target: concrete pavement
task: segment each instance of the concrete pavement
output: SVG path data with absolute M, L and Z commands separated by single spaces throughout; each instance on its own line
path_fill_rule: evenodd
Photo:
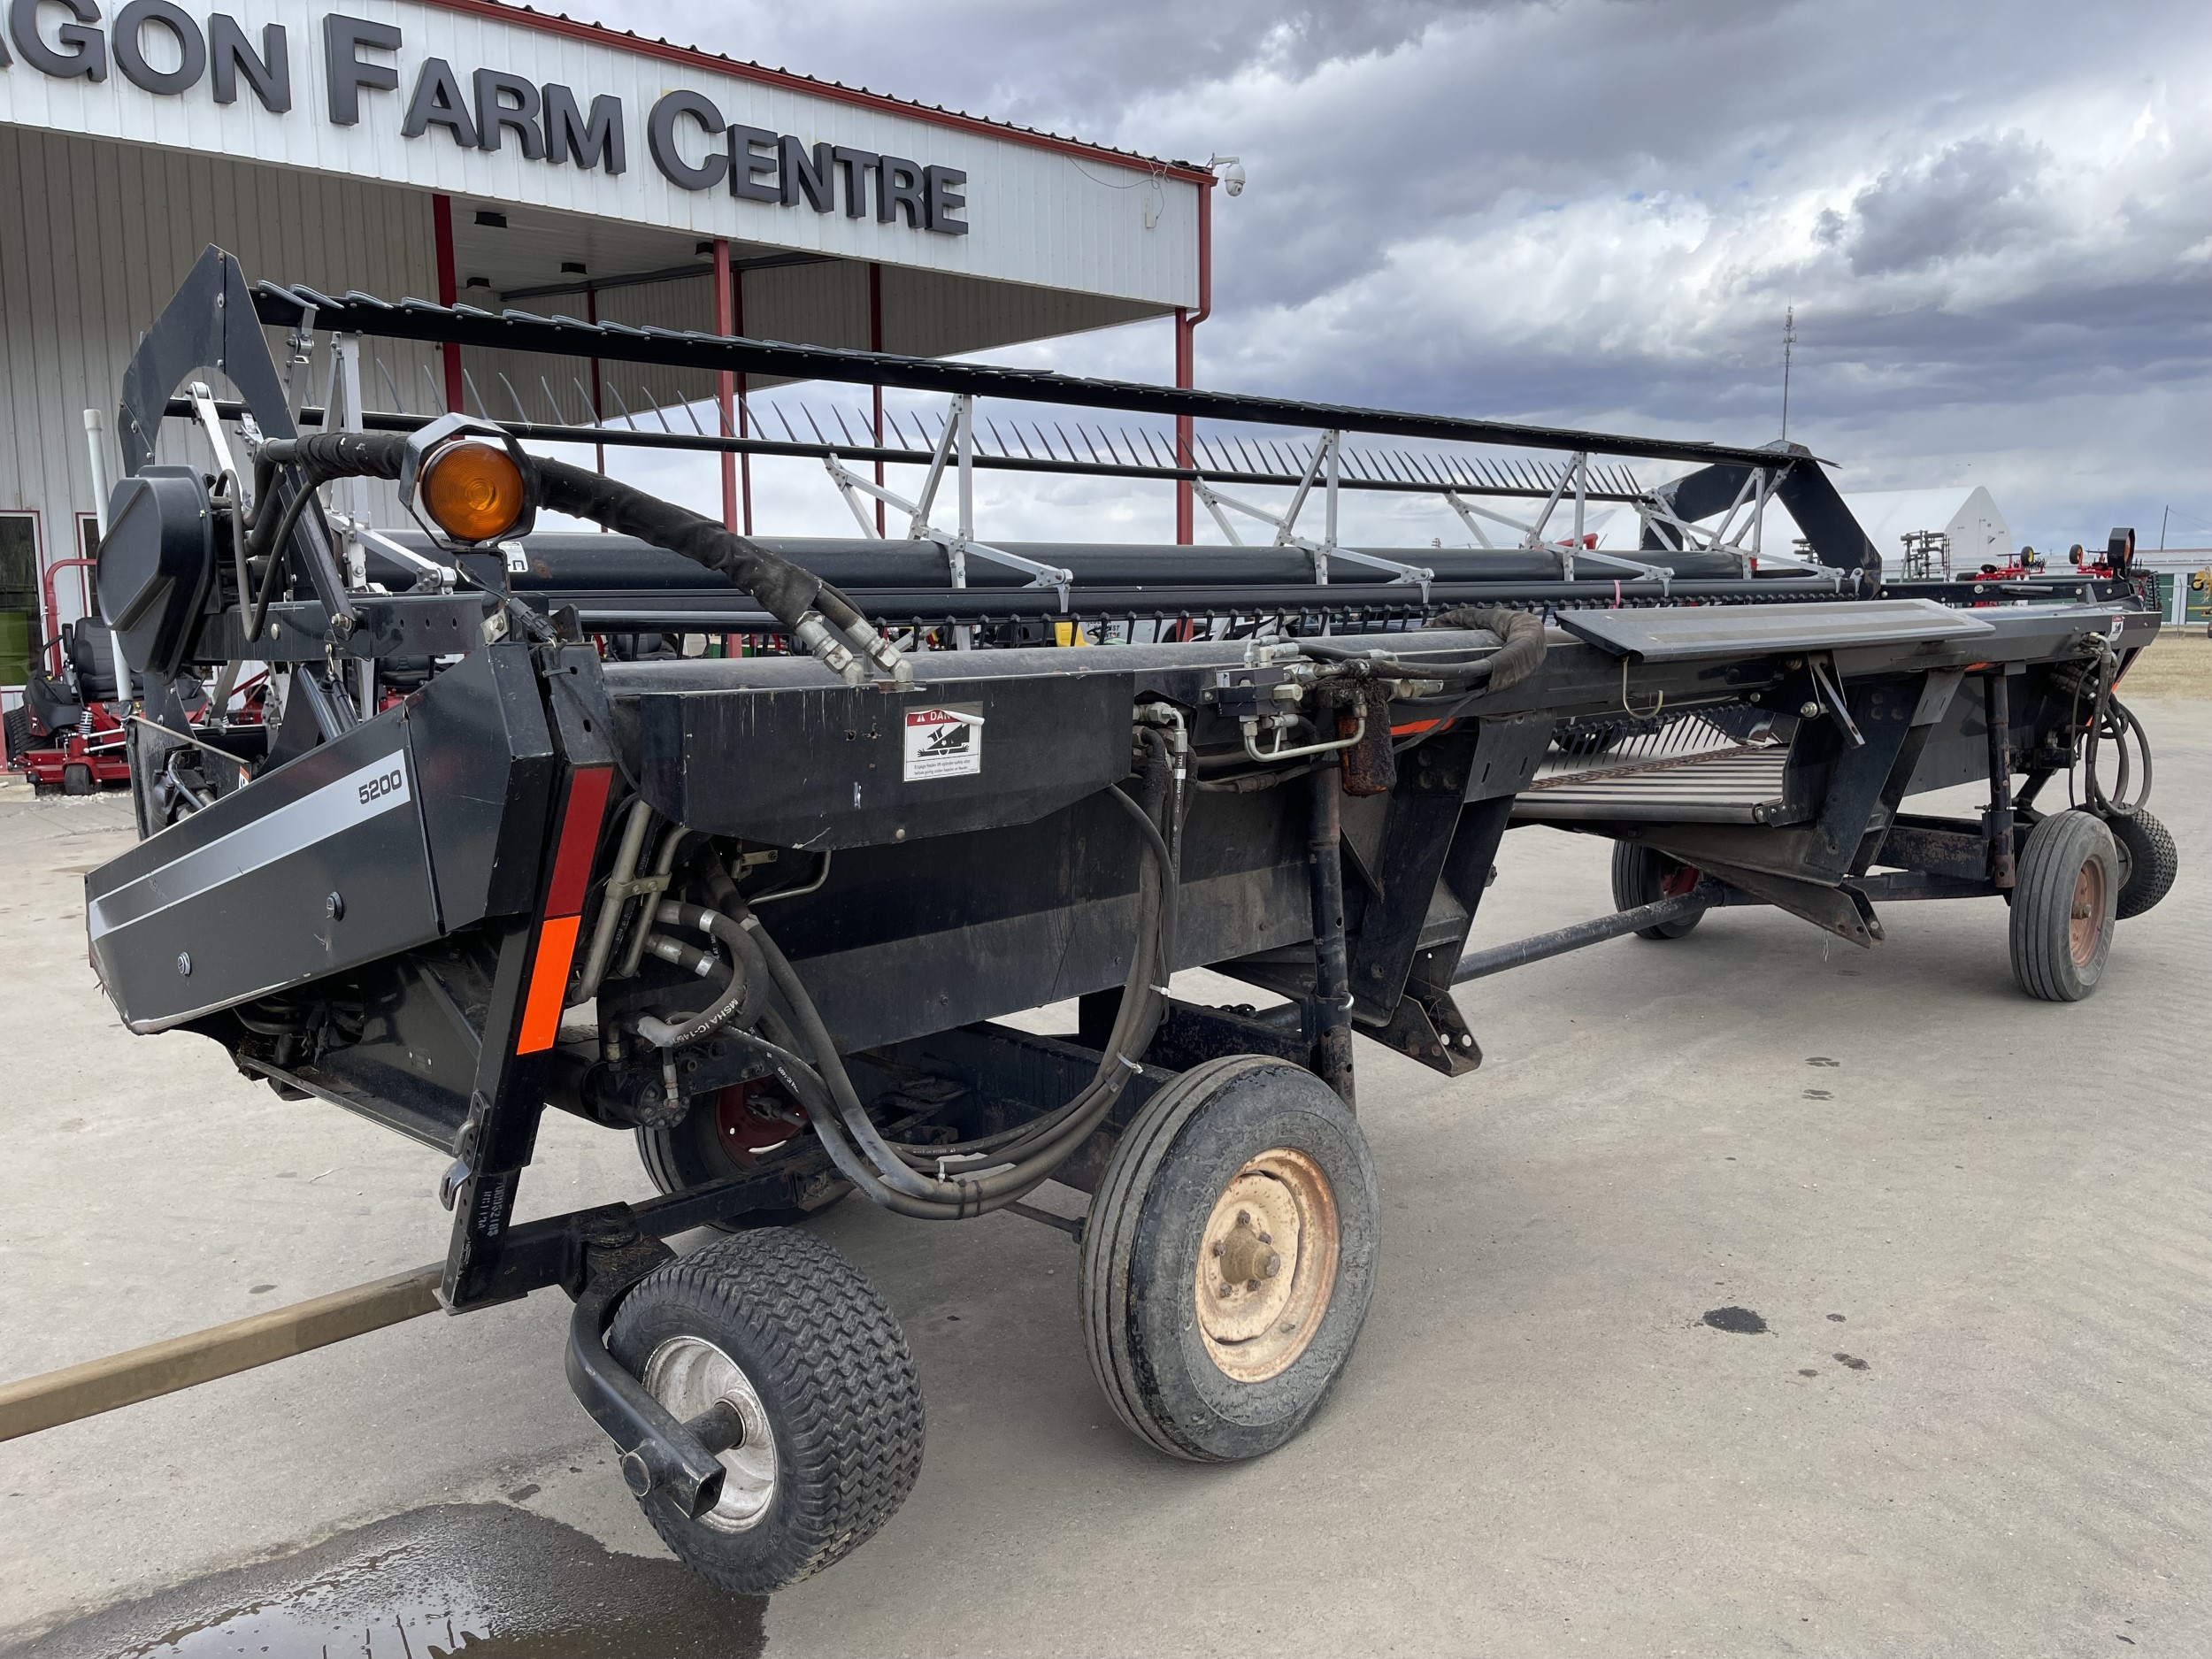
M 1461 997 L 1487 1062 L 1456 1083 L 1363 1043 L 1362 1108 L 1386 1197 L 1382 1278 L 1367 1332 L 1339 1391 L 1304 1436 L 1255 1465 L 1194 1469 L 1150 1455 L 1106 1410 L 1084 1366 L 1065 1237 L 1010 1216 L 931 1232 L 852 1202 L 818 1224 L 885 1289 L 917 1354 L 930 1404 L 930 1449 L 917 1493 L 884 1533 L 837 1569 L 766 1603 L 731 1601 L 672 1571 L 561 1379 L 559 1299 L 411 1325 L 0 1448 L 0 1653 L 317 1651 L 314 1618 L 266 1611 L 305 1584 L 349 1584 L 365 1653 L 442 1648 L 437 1602 L 518 1653 L 1020 1654 L 2043 1654 L 2210 1652 L 2212 1375 L 2203 1340 L 2212 1270 L 2205 1219 L 2212 704 L 2146 704 L 2183 878 L 2162 908 L 2121 926 L 2103 990 L 2072 1008 L 2030 1002 L 2011 984 L 2000 904 L 1892 905 L 1886 947 L 1863 954 L 1776 912 L 1717 911 L 1682 942 L 1619 941 L 1480 983 Z M 42 1371 L 435 1259 L 444 1249 L 434 1155 L 318 1103 L 287 1103 L 235 1077 L 211 1044 L 124 1033 L 84 966 L 78 876 L 128 842 L 127 815 L 113 802 L 29 801 L 0 797 L 0 1039 L 10 1059 L 0 1205 L 0 1376 Z M 1510 835 L 1476 939 L 1493 943 L 1605 910 L 1604 843 L 1530 829 Z M 555 1116 L 524 1196 L 532 1213 L 648 1191 L 627 1140 Z M 1764 1333 L 1717 1330 L 1701 1316 L 1728 1307 L 1755 1312 Z

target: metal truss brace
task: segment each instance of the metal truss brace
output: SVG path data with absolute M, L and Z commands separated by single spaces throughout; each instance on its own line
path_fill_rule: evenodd
M 1286 510 L 1279 515 L 1215 489 L 1202 476 L 1192 479 L 1193 489 L 1233 546 L 1246 546 L 1223 510 L 1236 511 L 1275 527 L 1274 546 L 1296 548 L 1307 553 L 1312 564 L 1317 586 L 1329 584 L 1329 561 L 1333 558 L 1388 573 L 1391 581 L 1417 585 L 1425 604 L 1433 578 L 1432 570 L 1340 546 L 1337 541 L 1340 433 L 1325 432 Z M 1296 534 L 1295 522 L 1317 480 L 1325 484 L 1325 539 L 1318 541 Z
M 927 522 L 926 508 L 850 471 L 833 453 L 825 458 L 825 465 L 866 534 L 876 540 L 872 520 L 857 496 L 863 492 L 911 517 L 914 529 L 907 539 L 931 541 L 945 550 L 952 586 L 958 590 L 967 588 L 965 558 L 970 555 L 1029 575 L 1028 588 L 1055 588 L 1064 608 L 1070 605 L 1073 572 L 1065 568 L 1048 565 L 977 541 L 972 535 L 939 529 Z

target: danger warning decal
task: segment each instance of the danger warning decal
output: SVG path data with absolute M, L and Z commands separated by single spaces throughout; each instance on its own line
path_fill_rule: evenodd
M 904 715 L 903 748 L 903 779 L 908 781 L 980 774 L 984 720 L 980 703 L 908 709 Z

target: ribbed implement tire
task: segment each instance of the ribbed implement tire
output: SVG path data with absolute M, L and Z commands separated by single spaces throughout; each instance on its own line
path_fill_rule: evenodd
M 2129 870 L 2116 906 L 2116 918 L 2126 919 L 2147 912 L 2166 896 L 2178 874 L 2177 848 L 2165 826 L 2147 811 L 2139 809 L 2131 815 L 2116 814 L 2103 820 L 2124 856 Z
M 2039 820 L 2031 830 L 2019 856 L 2009 920 L 2010 957 L 2016 981 L 2030 996 L 2050 1002 L 2078 1002 L 2091 995 L 2101 979 L 2113 936 L 2120 864 L 2114 839 L 2103 822 L 2085 810 L 2066 810 Z M 2085 918 L 2084 949 L 2077 949 L 2074 909 L 2085 869 L 2101 897 Z
M 1615 841 L 1611 862 L 1611 889 L 1617 910 L 1624 911 L 1655 902 L 1667 896 L 1666 882 L 1688 868 L 1655 849 L 1625 841 Z M 1687 935 L 1704 918 L 1702 910 L 1682 919 L 1636 930 L 1636 937 L 1656 941 L 1676 940 Z
M 913 1361 L 891 1310 L 867 1279 L 829 1244 L 803 1231 L 771 1229 L 723 1237 L 647 1276 L 620 1303 L 608 1336 L 611 1351 L 626 1369 L 641 1377 L 659 1345 L 684 1335 L 710 1341 L 738 1363 L 760 1396 L 777 1446 L 777 1485 L 767 1514 L 745 1532 L 721 1532 L 687 1517 L 658 1496 L 643 1506 L 657 1532 L 685 1565 L 729 1591 L 767 1594 L 825 1570 L 869 1539 L 895 1513 L 919 1476 L 925 1438 L 924 1402 Z
M 1379 1206 L 1372 1164 L 1357 1122 L 1332 1090 L 1304 1069 L 1269 1056 L 1233 1056 L 1210 1061 L 1178 1077 L 1144 1103 L 1118 1144 L 1093 1202 L 1082 1236 L 1078 1294 L 1088 1360 L 1109 1404 L 1131 1430 L 1164 1454 L 1195 1462 L 1229 1462 L 1262 1455 L 1290 1440 L 1321 1403 L 1348 1363 L 1371 1299 L 1378 1256 Z M 1216 1364 L 1200 1332 L 1194 1277 L 1210 1210 L 1249 1159 L 1288 1148 L 1325 1174 L 1338 1215 L 1336 1262 L 1327 1302 L 1315 1312 L 1314 1334 L 1281 1372 L 1254 1383 L 1233 1380 Z
M 12 762 L 24 755 L 32 744 L 29 711 L 19 706 L 5 711 L 4 718 L 5 756 Z

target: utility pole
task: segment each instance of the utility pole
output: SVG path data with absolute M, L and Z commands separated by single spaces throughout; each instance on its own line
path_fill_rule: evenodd
M 1782 402 L 1781 436 L 1786 441 L 1792 363 L 1795 337 L 1793 304 L 1786 309 L 1786 323 L 1783 339 L 1785 352 L 1785 369 Z

